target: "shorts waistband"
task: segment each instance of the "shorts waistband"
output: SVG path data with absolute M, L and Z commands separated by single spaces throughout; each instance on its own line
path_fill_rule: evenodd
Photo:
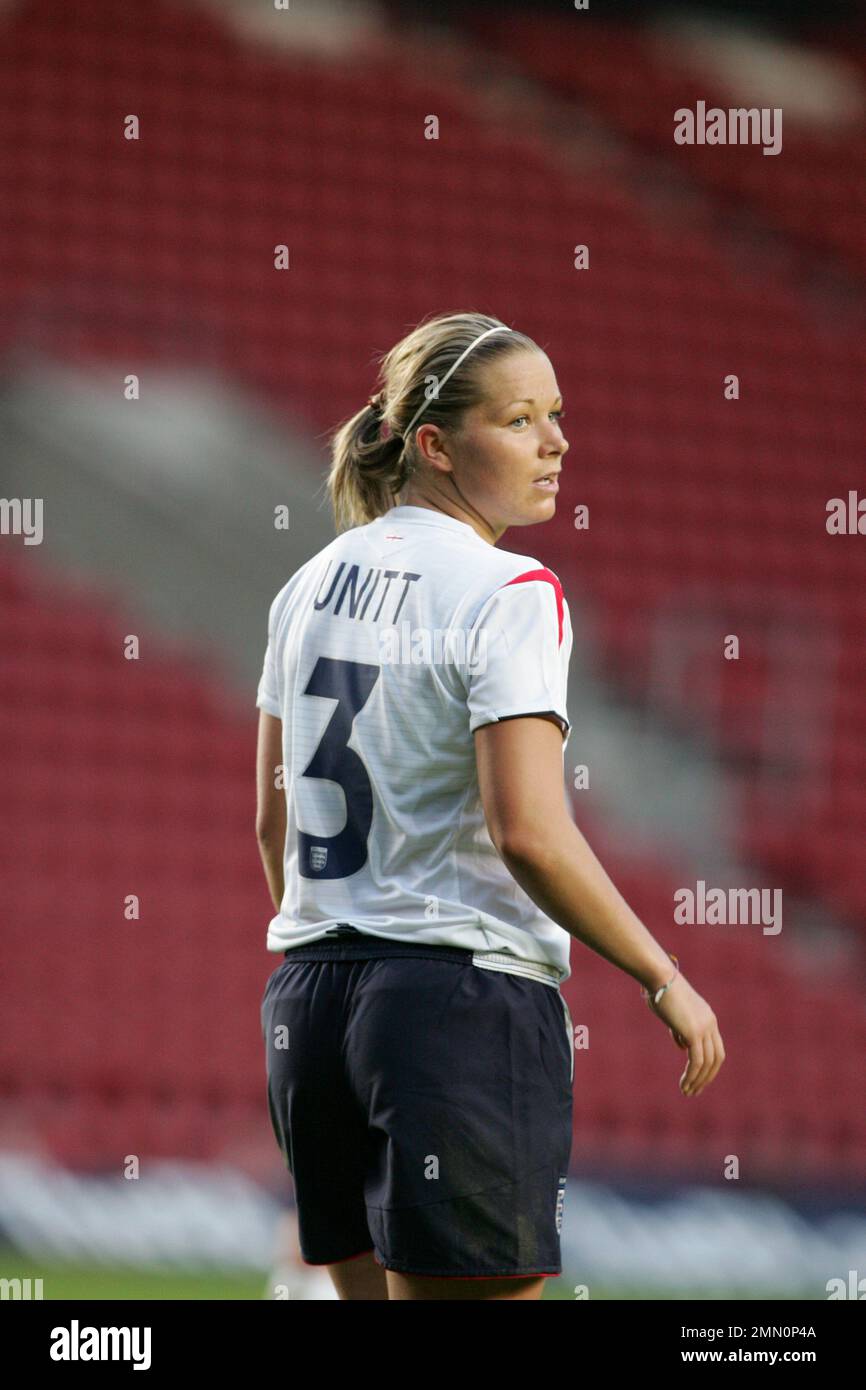
M 379 938 L 367 934 L 363 940 L 339 939 L 328 941 L 324 939 L 304 945 L 285 949 L 284 958 L 299 961 L 368 959 L 388 956 L 421 957 L 450 960 L 462 964 L 472 964 L 473 951 L 467 949 L 422 943 L 410 943 Z
M 344 933 L 340 931 L 333 934 L 330 940 L 323 938 L 311 943 L 288 948 L 283 952 L 285 959 L 300 961 L 335 960 L 358 960 L 390 956 L 441 959 L 536 980 L 558 989 L 561 976 L 557 968 L 544 962 L 528 961 L 504 952 L 482 951 L 450 946 L 392 940 L 356 931 Z
M 490 951 L 486 952 L 474 951 L 472 955 L 473 964 L 478 967 L 534 979 L 558 989 L 561 977 L 561 973 L 556 967 L 545 962 L 529 961 L 509 954 Z

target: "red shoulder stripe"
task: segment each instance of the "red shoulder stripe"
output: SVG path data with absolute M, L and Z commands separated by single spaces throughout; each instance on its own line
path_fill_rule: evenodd
M 550 583 L 553 587 L 556 598 L 558 621 L 558 629 L 559 645 L 561 645 L 563 632 L 563 594 L 561 585 L 557 576 L 549 568 L 540 568 L 522 573 L 506 583 L 513 584 L 522 582 L 542 580 Z

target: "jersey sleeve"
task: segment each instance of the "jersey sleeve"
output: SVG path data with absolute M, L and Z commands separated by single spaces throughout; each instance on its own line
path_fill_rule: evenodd
M 276 658 L 275 623 L 276 599 L 269 609 L 267 642 L 262 671 L 258 686 L 256 703 L 257 707 L 278 718 L 282 717 Z
M 502 585 L 485 601 L 468 635 L 466 673 L 471 733 L 485 724 L 530 714 L 551 714 L 558 720 L 567 744 L 571 726 L 567 712 L 567 681 L 572 642 L 570 616 L 558 577 L 548 568 L 530 569 Z

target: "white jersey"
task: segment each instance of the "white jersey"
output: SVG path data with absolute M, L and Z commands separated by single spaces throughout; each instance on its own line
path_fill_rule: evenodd
M 570 975 L 570 935 L 545 915 L 513 879 L 490 839 L 480 799 L 472 732 L 484 724 L 537 712 L 555 715 L 568 742 L 567 677 L 573 632 L 558 576 L 534 558 L 499 550 L 482 539 L 469 524 L 428 508 L 403 504 L 368 524 L 344 532 L 299 569 L 275 597 L 269 612 L 268 642 L 256 705 L 282 720 L 283 773 L 287 808 L 284 898 L 268 929 L 267 949 L 275 952 L 319 940 L 341 923 L 389 940 L 460 947 L 473 951 L 475 963 L 560 983 Z

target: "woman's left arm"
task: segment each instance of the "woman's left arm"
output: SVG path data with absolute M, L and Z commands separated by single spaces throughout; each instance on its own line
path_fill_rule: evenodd
M 285 791 L 275 785 L 278 775 L 282 770 L 282 721 L 260 709 L 259 714 L 256 778 L 257 794 L 256 837 L 268 885 L 275 907 L 279 910 L 284 892 L 284 854 L 287 820 Z

